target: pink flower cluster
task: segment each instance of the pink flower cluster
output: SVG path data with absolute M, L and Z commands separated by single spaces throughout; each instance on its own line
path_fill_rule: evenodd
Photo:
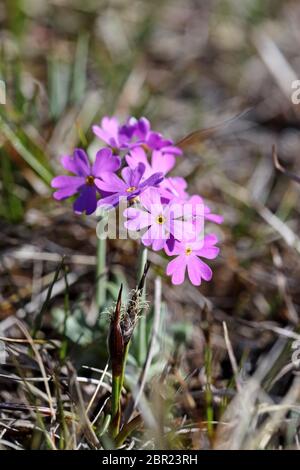
M 103 117 L 100 125 L 93 126 L 93 132 L 106 146 L 98 151 L 93 165 L 83 149 L 75 149 L 73 156 L 63 156 L 61 162 L 64 168 L 73 175 L 57 176 L 52 181 L 52 187 L 56 189 L 53 198 L 60 200 L 78 194 L 73 206 L 76 213 L 92 214 L 98 206 L 108 209 L 118 206 L 121 200 L 127 199 L 129 206 L 124 213 L 126 219 L 125 226 L 128 230 L 140 233 L 142 243 L 156 251 L 163 250 L 169 256 L 176 256 L 168 263 L 166 272 L 171 278 L 173 284 L 182 284 L 187 270 L 190 281 L 195 285 L 200 285 L 202 279 L 209 281 L 212 276 L 211 268 L 200 258 L 215 259 L 219 252 L 216 234 L 205 234 L 205 221 L 221 224 L 222 217 L 211 212 L 199 195 L 190 196 L 187 191 L 187 183 L 183 177 L 169 176 L 169 172 L 176 166 L 176 159 L 182 155 L 182 151 L 170 140 L 166 139 L 159 133 L 153 131 L 148 120 L 144 117 L 137 120 L 132 117 L 122 126 L 116 118 Z

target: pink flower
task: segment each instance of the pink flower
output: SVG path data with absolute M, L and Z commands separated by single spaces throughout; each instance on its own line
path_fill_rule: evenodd
M 108 174 L 112 175 L 113 172 L 118 170 L 120 166 L 120 158 L 112 155 L 112 150 L 105 148 L 97 152 L 96 158 L 93 165 L 90 164 L 87 154 L 81 149 L 75 149 L 73 156 L 63 156 L 61 159 L 62 166 L 68 171 L 77 176 L 65 175 L 57 176 L 51 181 L 51 186 L 56 189 L 52 197 L 58 200 L 65 199 L 79 193 L 78 197 L 73 204 L 74 211 L 79 213 L 86 212 L 88 215 L 94 212 L 97 206 L 97 192 L 99 189 L 99 183 L 101 178 Z
M 119 121 L 114 117 L 103 117 L 100 124 L 100 125 L 93 125 L 93 131 L 95 135 L 115 150 L 121 150 L 132 149 L 143 146 L 151 151 L 156 150 L 160 150 L 161 154 L 181 155 L 183 151 L 174 145 L 172 140 L 166 139 L 160 134 L 151 130 L 150 122 L 144 117 L 137 119 L 131 116 L 124 125 L 120 125 Z
M 208 259 L 215 259 L 219 252 L 219 248 L 214 245 L 219 241 L 214 234 L 206 235 L 203 240 L 191 242 L 187 241 L 175 242 L 174 247 L 172 251 L 166 249 L 167 254 L 177 256 L 167 264 L 166 274 L 170 276 L 173 284 L 178 285 L 184 282 L 186 269 L 188 272 L 189 278 L 193 285 L 199 286 L 201 284 L 201 280 L 210 281 L 212 277 L 212 271 L 210 267 L 199 258 L 202 257 Z
M 139 231 L 143 229 L 147 229 L 140 239 L 145 246 L 152 246 L 152 249 L 156 251 L 163 249 L 165 245 L 172 238 L 177 240 L 181 240 L 185 237 L 191 238 L 195 236 L 194 227 L 192 222 L 183 219 L 184 211 L 183 205 L 179 203 L 173 204 L 174 203 L 162 204 L 160 194 L 158 189 L 150 188 L 140 196 L 141 208 L 132 207 L 124 211 L 124 216 L 128 218 L 125 227 L 130 230 L 135 230 Z
M 98 206 L 117 206 L 122 198 L 130 200 L 135 198 L 148 188 L 157 185 L 163 180 L 163 173 L 155 173 L 145 180 L 142 180 L 145 169 L 145 165 L 140 162 L 136 168 L 132 169 L 128 167 L 123 168 L 121 172 L 122 179 L 115 174 L 111 174 L 103 177 L 103 178 L 97 185 L 104 197 L 98 201 Z

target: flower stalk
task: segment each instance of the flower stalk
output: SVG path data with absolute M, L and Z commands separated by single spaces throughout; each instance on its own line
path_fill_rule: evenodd
M 125 376 L 125 371 L 130 344 L 134 329 L 138 322 L 139 315 L 144 305 L 144 301 L 142 299 L 146 276 L 149 268 L 149 263 L 146 262 L 141 278 L 136 290 L 134 290 L 126 307 L 122 309 L 122 285 L 121 285 L 115 310 L 111 320 L 110 330 L 108 340 L 108 345 L 112 368 L 112 387 L 111 410 L 111 415 L 110 434 L 113 439 L 117 437 L 120 431 L 121 417 L 121 397 Z
M 123 336 L 121 328 L 121 310 L 122 288 L 121 284 L 116 307 L 113 318 L 112 317 L 110 331 L 108 339 L 108 344 L 112 368 L 112 386 L 111 409 L 111 416 L 110 433 L 112 438 L 115 438 L 119 434 L 121 415 L 121 394 L 124 378 L 125 354 L 124 356 L 125 349 Z
M 97 256 L 96 279 L 96 304 L 99 312 L 102 310 L 106 303 L 106 283 L 107 273 L 106 264 L 106 260 L 107 240 L 105 239 L 98 238 L 97 243 Z
M 136 330 L 137 346 L 137 357 L 139 365 L 142 366 L 144 362 L 146 357 L 147 347 L 147 328 L 146 317 L 142 314 L 138 322 Z M 143 278 L 147 264 L 148 250 L 144 245 L 140 245 L 140 249 L 138 265 L 138 283 L 140 284 Z M 145 281 L 144 279 L 141 296 L 142 301 L 144 301 L 146 296 L 146 290 Z

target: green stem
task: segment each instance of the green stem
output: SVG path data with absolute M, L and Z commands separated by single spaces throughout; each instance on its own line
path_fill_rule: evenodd
M 137 357 L 139 365 L 142 366 L 146 358 L 147 346 L 146 342 L 147 338 L 146 329 L 147 325 L 146 324 L 146 317 L 142 314 L 137 324 L 136 330 L 137 348 Z M 148 250 L 144 245 L 141 245 L 138 263 L 138 273 L 137 284 L 138 284 L 144 272 L 144 269 L 147 262 Z M 143 301 L 145 300 L 146 292 L 146 282 L 144 286 L 141 299 Z
M 97 243 L 97 265 L 96 276 L 97 282 L 96 297 L 96 301 L 99 312 L 105 306 L 106 300 L 106 276 L 107 278 L 106 271 L 106 246 L 107 242 L 106 239 L 102 239 L 98 238 Z
M 114 438 L 118 435 L 120 427 L 120 405 L 121 391 L 122 387 L 121 386 L 121 382 L 122 376 L 114 376 L 113 374 L 112 382 L 112 386 L 111 407 L 111 414 L 110 433 L 112 438 Z
M 124 357 L 122 369 L 122 375 L 120 385 L 120 396 L 124 384 L 125 374 L 126 365 L 128 356 L 128 354 L 130 346 L 130 340 L 126 345 L 124 353 Z
M 130 342 L 125 347 L 123 360 L 121 374 L 119 375 L 114 375 L 113 373 L 112 384 L 111 411 L 111 416 L 110 435 L 114 438 L 118 435 L 120 431 L 121 413 L 121 397 L 123 385 L 124 385 L 125 371 L 127 360 Z
M 214 415 L 212 403 L 213 403 L 211 387 L 211 381 L 212 375 L 211 371 L 212 361 L 212 354 L 211 349 L 209 344 L 205 348 L 205 354 L 204 352 L 205 360 L 205 365 L 206 379 L 207 381 L 205 391 L 206 404 L 207 426 L 208 435 L 211 440 L 213 437 L 213 423 Z
M 111 412 L 110 435 L 114 440 L 120 431 L 121 415 L 121 395 L 125 377 L 125 371 L 130 344 L 130 340 L 125 346 L 122 355 L 123 357 L 121 367 L 115 368 L 113 367 L 112 388 L 111 407 Z M 144 362 L 146 355 L 147 348 L 146 343 L 146 319 L 142 316 L 139 321 L 137 327 L 137 335 L 136 333 L 138 359 L 140 364 Z M 147 248 L 142 246 L 140 253 L 138 267 L 138 275 L 137 284 L 138 284 L 144 272 L 147 260 Z M 142 299 L 145 299 L 145 285 L 142 294 Z

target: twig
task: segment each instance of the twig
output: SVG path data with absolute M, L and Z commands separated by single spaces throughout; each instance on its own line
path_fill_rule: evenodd
M 225 321 L 223 321 L 223 326 L 225 343 L 227 348 L 228 354 L 233 371 L 235 379 L 237 389 L 239 393 L 241 392 L 242 388 L 239 378 L 239 373 L 238 366 L 233 350 L 229 336 L 227 326 Z

